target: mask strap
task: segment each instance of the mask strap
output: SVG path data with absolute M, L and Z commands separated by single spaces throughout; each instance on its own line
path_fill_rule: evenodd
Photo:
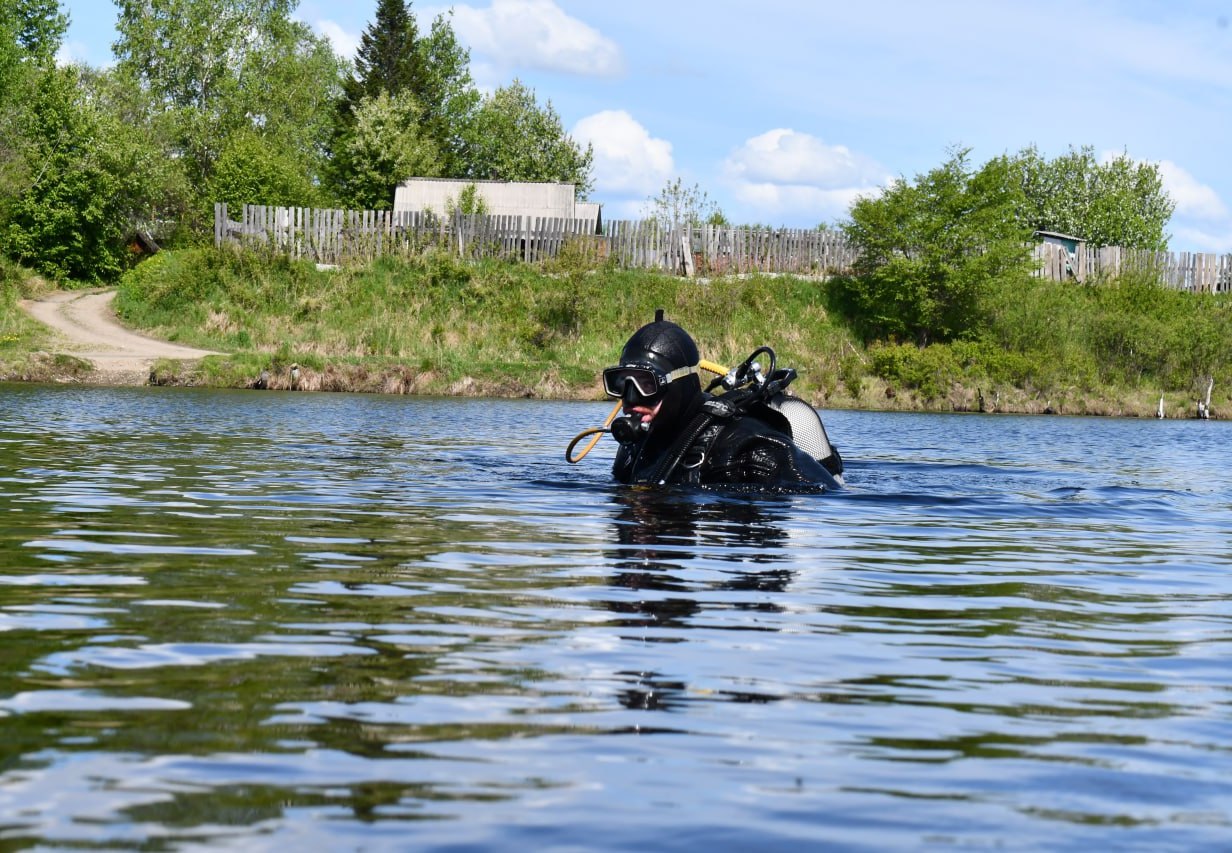
M 666 374 L 665 379 L 665 384 L 669 384 L 674 381 L 690 375 L 699 373 L 699 364 L 686 367 L 678 368 Z

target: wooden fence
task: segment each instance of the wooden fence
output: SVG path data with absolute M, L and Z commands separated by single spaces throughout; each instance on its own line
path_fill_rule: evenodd
M 607 221 L 596 235 L 593 221 L 545 217 L 454 215 L 445 217 L 415 212 L 329 210 L 245 205 L 238 221 L 232 220 L 226 204 L 215 204 L 215 246 L 236 241 L 258 243 L 297 258 L 307 258 L 326 265 L 368 260 L 381 255 L 418 253 L 433 245 L 467 257 L 516 258 L 532 262 L 558 257 L 565 247 L 587 259 L 608 259 L 622 267 L 655 269 L 690 275 L 712 275 L 755 272 L 830 273 L 848 270 L 854 261 L 854 252 L 839 233 L 804 229 L 757 230 L 708 226 L 666 230 L 653 221 Z
M 622 267 L 652 269 L 693 276 L 762 272 L 826 275 L 851 271 L 857 253 L 839 232 L 808 229 L 761 230 L 708 226 L 669 230 L 652 221 L 605 221 L 600 234 L 593 234 L 593 221 L 545 217 L 454 215 L 449 218 L 417 212 L 331 210 L 245 205 L 239 221 L 231 221 L 227 205 L 215 204 L 215 245 L 246 241 L 263 244 L 279 252 L 325 264 L 366 261 L 382 255 L 415 254 L 434 246 L 471 258 L 494 257 L 539 262 L 569 251 L 588 261 L 608 260 Z M 1059 245 L 1043 243 L 1033 247 L 1040 277 L 1081 281 L 1136 270 L 1154 271 L 1168 287 L 1193 292 L 1232 292 L 1232 254 L 1158 253 L 1110 247 L 1082 247 L 1071 254 Z
M 1100 277 L 1113 277 L 1124 272 L 1143 271 L 1155 273 L 1167 287 L 1188 292 L 1232 292 L 1232 254 L 1176 252 L 1157 252 L 1127 249 L 1113 246 L 1103 247 L 1082 246 L 1071 254 L 1059 245 L 1043 243 L 1035 246 L 1035 256 L 1040 263 L 1038 275 L 1056 280 L 1073 280 L 1081 282 Z

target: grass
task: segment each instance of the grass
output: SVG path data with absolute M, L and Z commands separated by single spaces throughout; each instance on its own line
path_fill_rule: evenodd
M 321 271 L 311 263 L 250 251 L 192 249 L 160 253 L 125 274 L 115 306 L 126 322 L 162 338 L 234 354 L 206 359 L 190 373 L 172 361 L 155 366 L 157 381 L 232 387 L 251 385 L 265 370 L 269 387 L 292 387 L 291 364 L 298 364 L 300 389 L 597 399 L 599 372 L 614 360 L 631 331 L 652 319 L 657 307 L 694 334 L 704 358 L 731 364 L 762 343 L 775 347 L 781 363 L 801 371 L 794 390 L 819 406 L 879 409 L 1053 412 L 1150 415 L 1163 393 L 1169 413 L 1189 413 L 1214 377 L 1213 409 L 1232 415 L 1232 304 L 1227 295 L 1194 295 L 1165 290 L 1143 275 L 1081 285 L 1034 279 L 986 296 L 987 326 L 971 339 L 921 347 L 886 340 L 864 345 L 827 282 L 809 278 L 754 276 L 703 281 L 588 264 L 569 257 L 541 266 L 498 261 L 471 263 L 440 253 Z M 19 347 L 29 344 L 33 332 L 18 320 L 0 328 Z M 12 279 L 25 273 L 7 273 L 5 297 L 12 304 Z
M 17 302 L 51 288 L 49 284 L 30 270 L 0 255 L 0 377 L 33 381 L 45 381 L 64 375 L 79 377 L 90 371 L 90 365 L 65 356 L 55 356 L 42 351 L 48 347 L 48 331 L 18 308 Z
M 708 358 L 727 362 L 742 358 L 759 342 L 770 341 L 806 373 L 836 360 L 851 338 L 831 322 L 816 282 L 757 278 L 700 283 L 641 272 L 488 262 L 472 265 L 443 254 L 403 260 L 382 259 L 368 266 L 318 272 L 312 264 L 231 251 L 194 250 L 159 254 L 124 278 L 115 305 L 125 321 L 177 342 L 238 353 L 228 360 L 206 359 L 201 377 L 209 384 L 244 384 L 264 370 L 280 378 L 294 361 L 305 372 L 352 378 L 358 387 L 384 386 L 382 376 L 410 369 L 420 379 L 395 383 L 444 394 L 463 383 L 477 392 L 516 396 L 595 397 L 599 372 L 616 356 L 632 329 L 652 319 L 658 307 L 694 333 Z

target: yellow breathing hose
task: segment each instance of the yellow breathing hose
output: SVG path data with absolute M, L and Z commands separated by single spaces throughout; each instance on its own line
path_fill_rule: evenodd
M 572 439 L 565 451 L 565 458 L 571 465 L 579 462 L 595 447 L 602 434 L 606 432 L 622 408 L 623 403 L 618 400 L 601 427 L 591 428 L 584 430 Z M 719 376 L 728 374 L 728 369 L 714 362 L 702 358 L 698 366 L 702 369 Z M 590 441 L 580 452 L 576 457 L 572 456 L 575 446 L 587 436 L 593 436 Z

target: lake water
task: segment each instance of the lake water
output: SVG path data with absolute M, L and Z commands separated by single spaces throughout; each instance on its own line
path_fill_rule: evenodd
M 562 458 L 569 438 L 606 415 L 606 404 L 154 389 L 90 389 L 7 385 L 0 396 L 0 848 L 193 850 L 616 849 L 1229 849 L 1232 838 L 1232 480 L 1227 471 L 1232 424 L 1221 422 L 827 412 L 828 432 L 848 460 L 847 491 L 830 495 L 752 496 L 634 490 L 609 483 L 610 438 L 577 467 Z

